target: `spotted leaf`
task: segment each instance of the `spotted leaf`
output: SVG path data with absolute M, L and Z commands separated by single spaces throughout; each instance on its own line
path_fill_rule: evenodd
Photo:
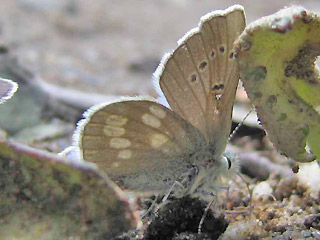
M 255 106 L 259 117 L 272 142 L 281 152 L 297 161 L 304 162 L 312 161 L 316 158 L 320 159 L 320 118 L 318 110 L 320 103 L 320 84 L 319 71 L 315 66 L 315 61 L 320 52 L 320 18 L 316 14 L 301 7 L 293 6 L 282 10 L 272 15 L 260 19 L 247 26 L 236 42 L 236 52 L 241 79 L 249 97 Z M 307 144 L 312 151 L 305 150 Z

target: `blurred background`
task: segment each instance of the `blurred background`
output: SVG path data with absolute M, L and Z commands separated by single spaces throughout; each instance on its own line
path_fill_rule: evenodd
M 128 1 L 96 0 L 91 1 L 83 0 L 0 0 L 0 40 L 17 54 L 23 64 L 33 71 L 38 73 L 45 81 L 89 92 L 96 92 L 108 94 L 130 95 L 135 94 L 153 94 L 151 76 L 163 54 L 175 48 L 177 40 L 189 30 L 197 25 L 201 16 L 213 10 L 224 9 L 234 4 L 240 4 L 244 6 L 247 18 L 247 24 L 265 15 L 269 15 L 286 6 L 294 4 L 300 4 L 311 10 L 320 12 L 320 1 L 316 0 L 293 1 L 277 0 L 260 1 L 244 0 L 235 1 L 197 0 L 132 0 Z
M 16 96 L 7 103 L 0 106 L 0 126 L 10 134 L 20 139 L 33 140 L 45 139 L 57 133 L 64 135 L 68 133 L 70 138 L 57 147 L 50 147 L 49 150 L 58 151 L 70 144 L 72 132 L 77 121 L 85 109 L 98 102 L 116 98 L 120 96 L 147 95 L 155 96 L 152 83 L 152 75 L 164 53 L 176 48 L 178 40 L 189 30 L 197 26 L 201 16 L 213 10 L 224 9 L 234 4 L 244 5 L 248 23 L 266 15 L 271 14 L 286 6 L 298 4 L 316 12 L 320 12 L 320 0 L 289 1 L 281 0 L 257 1 L 181 0 L 132 0 L 128 1 L 98 0 L 89 1 L 85 0 L 0 0 L 0 76 L 20 82 L 20 88 Z M 236 102 L 246 102 L 245 93 L 240 91 Z M 248 110 L 247 109 L 236 115 L 240 122 Z M 67 122 L 56 124 L 61 118 Z

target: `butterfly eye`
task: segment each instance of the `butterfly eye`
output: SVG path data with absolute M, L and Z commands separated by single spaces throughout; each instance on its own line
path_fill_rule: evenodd
M 230 158 L 226 157 L 228 164 L 228 169 L 232 168 L 231 167 L 231 162 Z

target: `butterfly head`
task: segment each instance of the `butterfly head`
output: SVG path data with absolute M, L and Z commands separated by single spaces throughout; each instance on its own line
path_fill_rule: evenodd
M 197 165 L 197 170 L 195 174 L 194 173 L 194 178 L 190 189 L 189 194 L 193 195 L 197 193 L 201 196 L 205 192 L 210 192 L 214 190 L 216 186 L 224 185 L 223 180 L 225 178 L 230 179 L 234 173 L 237 173 L 239 168 L 235 157 L 230 155 L 230 154 L 217 157 L 206 155 L 202 155 L 198 154 L 198 155 L 192 157 L 199 157 L 200 156 L 205 158 L 205 162 L 202 158 L 202 163 L 206 162 L 206 164 L 201 164 Z

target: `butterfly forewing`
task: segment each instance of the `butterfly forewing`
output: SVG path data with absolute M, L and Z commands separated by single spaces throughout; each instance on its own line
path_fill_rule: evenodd
M 236 39 L 241 33 L 245 27 L 245 18 L 243 8 L 241 7 L 233 6 L 220 14 L 208 14 L 201 19 L 202 25 L 200 31 L 204 40 L 204 44 L 209 51 L 210 67 L 209 89 L 207 117 L 209 141 L 215 144 L 215 148 L 221 155 L 224 150 L 225 145 L 230 132 L 232 116 L 232 111 L 236 89 L 238 84 L 239 74 L 234 57 L 233 48 L 233 44 Z
M 201 20 L 198 28 L 191 30 L 185 37 L 179 41 L 179 46 L 175 51 L 164 59 L 156 74 L 159 79 L 159 85 L 172 109 L 202 132 L 208 141 L 214 144 L 219 142 L 223 146 L 215 146 L 218 150 L 219 154 L 222 154 L 231 126 L 231 114 L 235 93 L 239 78 L 232 51 L 233 43 L 237 37 L 243 30 L 245 26 L 245 20 L 243 8 L 237 5 L 223 11 L 215 11 L 204 16 Z
M 2 79 L 0 77 L 0 104 L 11 98 L 12 96 L 16 91 L 18 87 L 18 85 L 14 82 L 10 81 L 12 80 Z
M 136 98 L 130 98 L 132 99 L 104 105 L 89 111 L 86 119 L 80 125 L 80 146 L 84 160 L 97 163 L 100 168 L 105 170 L 114 180 L 121 181 L 121 185 L 126 188 L 132 190 L 156 190 L 167 189 L 171 184 L 191 167 L 191 163 L 188 160 L 189 155 L 200 150 L 205 144 L 205 140 L 201 133 L 174 112 L 155 102 Z

